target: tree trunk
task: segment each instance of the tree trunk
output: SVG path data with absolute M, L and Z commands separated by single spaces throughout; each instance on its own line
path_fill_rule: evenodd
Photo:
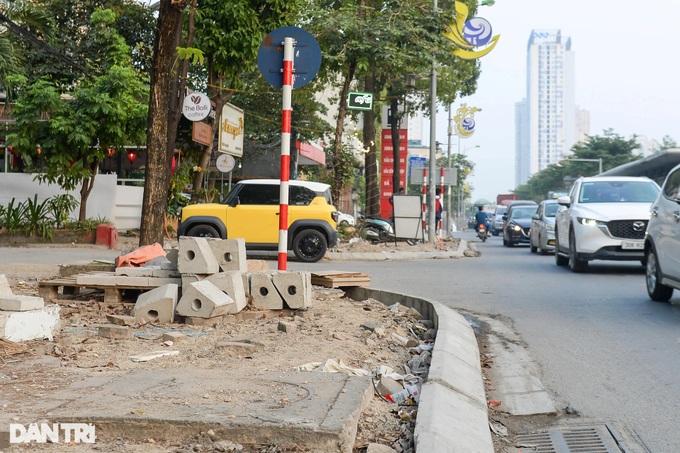
M 375 114 L 373 110 L 364 112 L 363 136 L 364 148 L 369 150 L 365 155 L 366 204 L 366 216 L 380 216 L 380 193 L 377 169 L 377 147 L 375 143 L 376 136 L 375 123 Z M 373 94 L 375 87 L 375 78 L 372 74 L 365 77 L 365 91 Z
M 154 49 L 154 61 L 151 73 L 150 98 L 148 121 L 147 154 L 141 228 L 139 246 L 157 243 L 163 244 L 165 216 L 167 204 L 167 191 L 170 179 L 169 164 L 168 120 L 171 102 L 170 91 L 174 77 L 173 68 L 177 54 L 176 47 L 178 30 L 181 30 L 183 12 L 190 0 L 161 0 L 160 5 Z
M 347 109 L 347 99 L 350 85 L 353 79 L 356 68 L 356 61 L 350 61 L 347 72 L 344 80 L 339 99 L 339 104 L 333 148 L 332 158 L 333 174 L 334 176 L 333 181 L 332 194 L 333 200 L 338 201 L 340 197 L 342 181 L 341 172 L 338 167 L 340 159 L 339 158 L 342 152 L 342 142 L 344 131 L 344 125 Z
M 88 158 L 83 158 L 83 166 L 89 166 L 92 176 L 86 180 L 83 180 L 80 191 L 80 198 L 79 215 L 78 220 L 82 222 L 87 219 L 87 202 L 90 194 L 94 186 L 100 160 L 96 159 L 90 163 Z

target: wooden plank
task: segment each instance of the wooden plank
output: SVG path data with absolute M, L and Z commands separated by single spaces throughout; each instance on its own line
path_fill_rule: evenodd
M 370 276 L 360 272 L 334 271 L 320 271 L 311 273 L 311 283 L 319 286 L 323 286 L 333 288 L 353 286 L 370 286 Z

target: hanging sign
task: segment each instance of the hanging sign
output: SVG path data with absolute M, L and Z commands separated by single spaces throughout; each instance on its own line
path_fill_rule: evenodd
M 209 114 L 211 110 L 211 106 L 209 97 L 202 93 L 191 93 L 185 97 L 183 104 L 183 113 L 185 117 L 191 121 L 200 121 L 206 118 Z

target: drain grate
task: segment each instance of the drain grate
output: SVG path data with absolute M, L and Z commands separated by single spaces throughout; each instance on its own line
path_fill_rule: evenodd
M 597 426 L 586 426 L 555 428 L 549 430 L 545 432 L 518 435 L 516 439 L 517 444 L 526 447 L 532 447 L 534 452 L 549 453 L 620 453 L 622 452 L 617 441 L 613 436 L 611 430 L 605 425 Z

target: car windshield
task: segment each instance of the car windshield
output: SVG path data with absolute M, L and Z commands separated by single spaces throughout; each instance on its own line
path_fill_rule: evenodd
M 545 205 L 544 212 L 546 217 L 555 217 L 558 209 L 559 208 L 559 204 L 555 203 L 548 203 Z
M 657 196 L 659 189 L 657 185 L 651 181 L 597 181 L 595 182 L 585 182 L 580 189 L 579 203 L 603 203 L 634 202 L 649 203 L 654 202 Z
M 536 206 L 528 206 L 526 207 L 520 207 L 512 209 L 510 217 L 512 219 L 524 219 L 531 218 L 536 211 Z

